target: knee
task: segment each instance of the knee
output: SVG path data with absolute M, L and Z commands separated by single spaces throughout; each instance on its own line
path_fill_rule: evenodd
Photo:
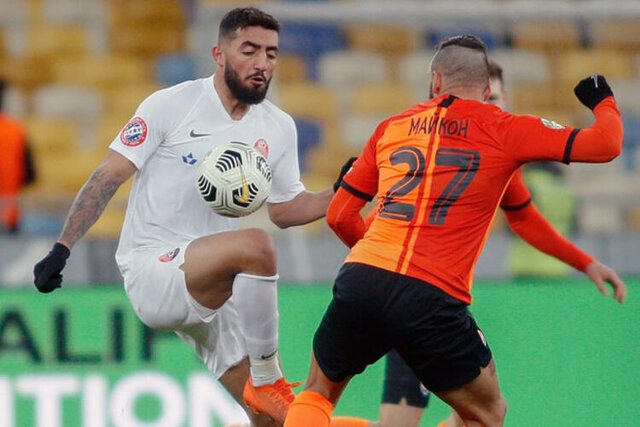
M 492 425 L 503 425 L 506 416 L 507 408 L 507 403 L 502 394 L 499 399 L 496 401 L 491 413 Z
M 249 268 L 259 274 L 267 276 L 275 275 L 277 272 L 277 262 L 275 246 L 273 241 L 269 234 L 263 230 L 259 229 L 246 229 L 246 235 L 247 241 L 245 247 L 247 251 L 247 257 L 249 261 Z

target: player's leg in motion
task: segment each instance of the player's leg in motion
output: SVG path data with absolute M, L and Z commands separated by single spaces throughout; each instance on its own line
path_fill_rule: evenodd
M 296 397 L 294 402 L 289 411 L 284 427 L 328 427 L 332 425 L 331 416 L 333 410 L 340 396 L 351 378 L 351 376 L 340 382 L 334 382 L 328 379 L 318 364 L 314 355 L 312 354 L 311 366 L 304 390 Z
M 220 382 L 235 399 L 238 402 L 243 406 L 251 421 L 251 426 L 262 427 L 272 427 L 281 424 L 275 422 L 272 417 L 264 414 L 256 413 L 252 408 L 245 405 L 243 398 L 243 389 L 249 375 L 249 364 L 248 359 L 245 358 L 241 363 L 231 368 L 220 378 Z
M 219 233 L 194 240 L 187 248 L 183 266 L 188 290 L 195 300 L 203 306 L 213 309 L 219 309 L 233 294 L 238 313 L 239 325 L 245 339 L 249 356 L 251 374 L 244 390 L 244 397 L 248 405 L 260 412 L 266 413 L 283 423 L 288 408 L 294 397 L 289 385 L 285 381 L 279 365 L 278 346 L 277 274 L 275 248 L 271 239 L 267 233 L 258 229 L 247 229 L 238 231 Z M 233 383 L 240 382 L 245 386 L 243 379 L 235 379 Z
M 371 427 L 416 427 L 420 424 L 420 420 L 429 400 L 429 391 L 425 388 L 412 370 L 404 361 L 394 348 L 387 354 L 386 361 L 382 400 L 380 410 L 379 422 Z
M 500 392 L 498 382 L 495 364 L 492 359 L 488 366 L 481 369 L 480 375 L 470 382 L 463 386 L 453 390 L 442 392 L 434 392 L 437 396 L 456 410 L 466 427 L 498 427 L 503 425 L 507 407 L 506 402 Z

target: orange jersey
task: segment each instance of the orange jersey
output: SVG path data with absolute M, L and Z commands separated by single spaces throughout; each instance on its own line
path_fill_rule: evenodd
M 370 139 L 350 172 L 345 176 L 341 186 L 353 195 L 366 200 L 378 195 L 377 214 L 364 235 L 353 247 L 345 262 L 362 263 L 421 279 L 438 287 L 467 304 L 471 302 L 472 273 L 507 185 L 517 168 L 525 162 L 536 160 L 573 161 L 573 145 L 580 130 L 561 126 L 533 116 L 523 116 L 507 113 L 494 106 L 445 95 L 413 107 L 381 123 Z M 615 156 L 621 142 L 622 131 L 613 136 L 611 144 L 598 148 L 590 147 L 591 140 L 581 139 L 577 158 L 584 160 Z M 608 119 L 621 121 L 613 98 L 605 104 Z M 522 193 L 517 193 L 513 199 L 523 198 Z M 510 197 L 504 203 L 511 203 Z
M 518 210 L 527 207 L 531 202 L 531 194 L 529 190 L 526 186 L 523 179 L 521 170 L 519 167 L 513 175 L 507 186 L 500 203 L 501 208 L 506 211 Z
M 8 229 L 12 229 L 17 226 L 19 218 L 18 203 L 17 196 L 25 181 L 26 175 L 25 165 L 26 139 L 23 127 L 17 122 L 0 113 L 0 224 L 0 228 L 4 227 Z

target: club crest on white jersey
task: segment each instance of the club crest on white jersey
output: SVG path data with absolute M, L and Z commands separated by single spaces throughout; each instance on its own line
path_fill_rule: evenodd
M 127 146 L 133 147 L 142 144 L 145 140 L 147 136 L 147 126 L 145 122 L 142 118 L 138 117 L 134 117 L 122 130 L 120 134 L 120 139 L 123 144 Z
M 259 139 L 255 141 L 254 148 L 256 149 L 266 158 L 268 158 L 269 150 L 269 146 L 266 140 L 262 138 Z

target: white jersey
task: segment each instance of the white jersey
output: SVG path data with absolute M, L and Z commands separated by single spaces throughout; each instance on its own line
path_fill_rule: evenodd
M 198 163 L 214 146 L 231 141 L 239 141 L 258 148 L 266 157 L 272 170 L 272 187 L 268 202 L 276 203 L 289 201 L 305 189 L 300 179 L 297 152 L 297 136 L 294 119 L 267 100 L 251 106 L 242 119 L 234 121 L 226 111 L 214 87 L 212 77 L 182 83 L 156 92 L 142 102 L 131 120 L 111 143 L 110 148 L 130 160 L 137 168 L 115 259 L 123 272 L 126 268 L 133 251 L 178 246 L 193 239 L 219 232 L 237 229 L 239 220 L 218 215 L 205 205 L 197 191 L 195 182 Z

